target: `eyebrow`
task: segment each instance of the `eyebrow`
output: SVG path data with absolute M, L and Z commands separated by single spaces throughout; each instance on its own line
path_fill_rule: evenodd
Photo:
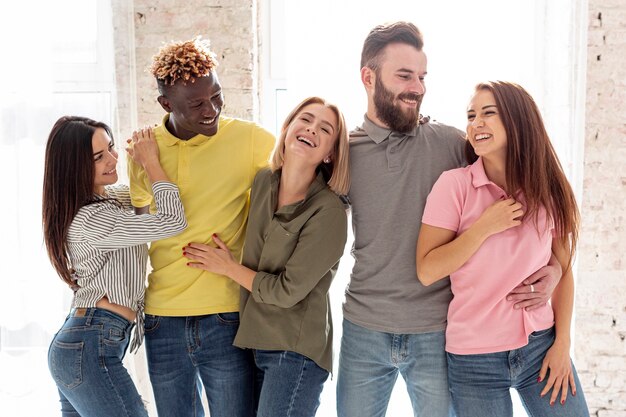
M 427 72 L 420 73 L 416 71 L 406 68 L 400 68 L 396 70 L 396 72 L 407 73 L 412 74 L 417 73 L 421 76 L 426 76 L 427 74 Z

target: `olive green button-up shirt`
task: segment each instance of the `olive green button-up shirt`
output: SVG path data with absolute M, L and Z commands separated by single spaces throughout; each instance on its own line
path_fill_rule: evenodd
M 304 200 L 276 210 L 280 171 L 272 173 L 268 168 L 257 173 L 251 192 L 251 204 L 242 262 L 246 266 L 256 271 L 251 292 L 242 288 L 240 304 L 240 326 L 234 342 L 237 347 L 270 350 L 284 350 L 299 353 L 314 361 L 322 368 L 332 373 L 332 320 L 328 291 L 342 255 L 347 237 L 347 215 L 343 204 L 337 195 L 329 189 L 321 173 L 311 185 Z

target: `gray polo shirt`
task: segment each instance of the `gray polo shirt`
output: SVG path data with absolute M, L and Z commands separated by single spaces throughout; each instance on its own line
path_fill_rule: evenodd
M 366 117 L 363 125 L 350 133 L 351 185 L 349 195 L 352 206 L 352 222 L 354 234 L 353 254 L 355 261 L 344 305 L 344 317 L 355 324 L 374 330 L 392 333 L 423 333 L 445 329 L 448 305 L 452 297 L 448 278 L 426 287 L 420 283 L 416 274 L 416 245 L 426 198 L 441 172 L 465 165 L 464 150 L 464 134 L 458 129 L 435 122 L 423 123 L 406 135 L 377 126 Z

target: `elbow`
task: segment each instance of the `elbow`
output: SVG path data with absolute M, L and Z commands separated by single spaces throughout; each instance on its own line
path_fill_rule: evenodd
M 188 225 L 188 224 L 185 217 L 183 216 L 180 220 L 178 224 L 177 230 L 177 234 L 181 233 L 182 232 L 187 229 Z
M 417 277 L 421 284 L 425 286 L 429 286 L 438 280 L 438 279 L 425 268 L 417 266 Z
M 172 222 L 169 228 L 169 231 L 168 236 L 164 237 L 167 238 L 172 237 L 178 235 L 184 231 L 188 226 L 185 216 L 178 218 L 172 218 Z

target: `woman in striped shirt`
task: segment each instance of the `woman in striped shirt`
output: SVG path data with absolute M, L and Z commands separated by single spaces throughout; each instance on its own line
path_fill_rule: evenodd
M 51 344 L 48 357 L 50 370 L 59 390 L 63 416 L 148 416 L 142 401 L 122 361 L 131 338 L 131 329 L 137 324 L 131 348 L 135 350 L 142 342 L 144 285 L 147 257 L 147 242 L 176 235 L 186 228 L 186 220 L 177 187 L 169 181 L 160 164 L 157 144 L 150 128 L 134 132 L 127 151 L 136 162 L 143 166 L 152 183 L 156 207 L 155 214 L 135 215 L 130 203 L 129 190 L 125 185 L 112 186 L 117 182 L 117 156 L 110 128 L 105 124 L 81 117 L 66 116 L 59 119 L 52 129 L 46 146 L 42 215 L 45 242 L 51 262 L 62 279 L 74 289 L 73 308 Z

